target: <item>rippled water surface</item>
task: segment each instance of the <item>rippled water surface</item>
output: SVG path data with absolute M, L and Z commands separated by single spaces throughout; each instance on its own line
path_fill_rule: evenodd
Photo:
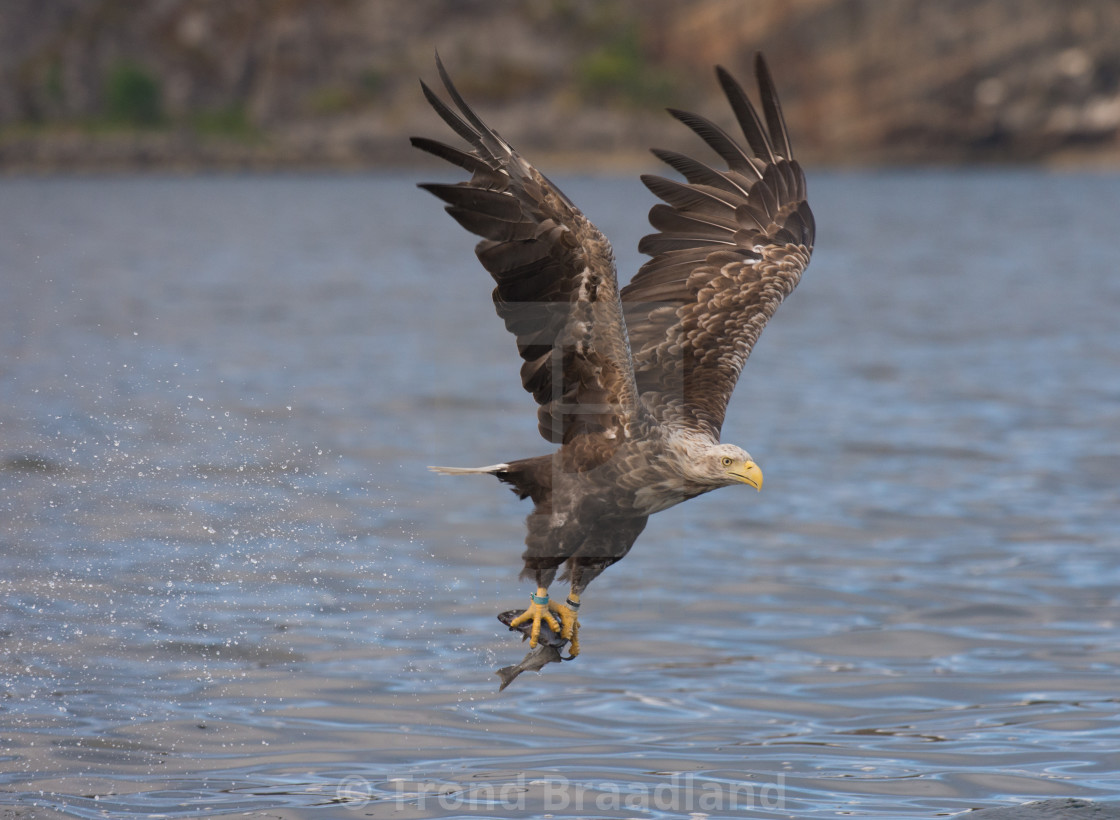
M 1111 800 L 1120 790 L 1120 177 L 1090 173 L 812 174 L 819 249 L 801 286 L 764 334 L 735 395 L 723 438 L 746 445 L 767 472 L 764 492 L 726 489 L 656 516 L 629 557 L 602 576 L 585 595 L 581 658 L 522 678 L 499 696 L 493 671 L 524 653 L 493 616 L 524 601 L 528 588 L 517 579 L 524 507 L 493 480 L 432 476 L 425 464 L 482 464 L 546 451 L 517 378 L 518 356 L 489 305 L 490 281 L 471 256 L 472 240 L 405 176 L 5 180 L 0 187 L 0 802 L 19 816 L 496 817 L 931 817 L 1051 795 Z M 624 277 L 636 268 L 648 196 L 635 180 L 565 179 L 563 186 L 615 242 Z

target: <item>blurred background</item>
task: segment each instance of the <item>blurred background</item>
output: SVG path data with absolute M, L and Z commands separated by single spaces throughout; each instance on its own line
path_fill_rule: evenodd
M 680 145 L 683 128 L 662 113 L 665 105 L 722 112 L 710 68 L 717 62 L 748 78 L 751 53 L 764 49 L 775 72 L 797 148 L 805 160 L 822 163 L 1115 162 L 1120 159 L 1120 5 L 1112 0 L 894 0 L 697 0 L 685 3 L 668 0 L 420 0 L 404 3 L 375 0 L 152 0 L 7 0 L 0 9 L 0 167 L 10 170 L 90 170 L 150 167 L 376 167 L 412 160 L 407 134 L 431 131 L 433 119 L 416 86 L 418 76 L 434 80 L 433 51 L 438 48 L 465 95 L 529 156 L 583 169 L 646 161 L 648 145 Z

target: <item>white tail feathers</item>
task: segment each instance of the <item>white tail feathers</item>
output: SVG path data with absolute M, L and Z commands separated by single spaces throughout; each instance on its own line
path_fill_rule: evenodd
M 508 469 L 508 464 L 504 463 L 474 468 L 465 468 L 434 466 L 429 466 L 428 469 L 439 474 L 450 475 L 489 474 L 493 474 Z

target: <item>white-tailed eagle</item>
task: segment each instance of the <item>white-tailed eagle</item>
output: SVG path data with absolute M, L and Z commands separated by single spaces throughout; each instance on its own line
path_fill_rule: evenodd
M 693 130 L 728 166 L 723 170 L 671 150 L 652 152 L 684 177 L 684 182 L 646 175 L 641 179 L 661 201 L 648 214 L 655 232 L 641 239 L 639 250 L 651 256 L 626 287 L 619 288 L 610 243 L 574 204 L 471 110 L 455 88 L 437 55 L 437 68 L 453 108 L 422 83 L 427 100 L 470 150 L 416 136 L 411 144 L 470 172 L 467 182 L 421 186 L 445 202 L 451 216 L 482 239 L 475 252 L 496 283 L 492 299 L 520 352 L 522 385 L 538 401 L 539 433 L 558 448 L 554 453 L 477 468 L 431 468 L 445 474 L 492 474 L 534 505 L 528 517 L 522 577 L 536 582 L 530 605 L 512 625 L 531 624 L 531 646 L 536 646 L 542 620 L 571 641 L 571 655 L 579 654 L 577 609 L 584 589 L 603 570 L 626 555 L 652 514 L 717 488 L 741 483 L 761 489 L 763 473 L 745 449 L 719 441 L 726 408 L 741 370 L 765 324 L 799 280 L 810 259 L 815 234 L 803 172 L 793 153 L 769 69 L 760 54 L 755 63 L 761 103 L 761 118 L 741 86 L 721 67 L 715 71 L 750 150 L 705 117 L 671 108 L 669 113 Z M 562 565 L 571 589 L 565 604 L 549 600 L 548 589 Z

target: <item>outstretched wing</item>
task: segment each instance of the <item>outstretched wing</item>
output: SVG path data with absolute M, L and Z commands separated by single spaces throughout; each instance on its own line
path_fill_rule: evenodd
M 519 156 L 511 146 L 477 116 L 458 93 L 437 55 L 438 72 L 457 112 L 421 83 L 426 98 L 443 120 L 472 147 L 469 152 L 427 138 L 413 137 L 412 145 L 471 172 L 470 180 L 456 184 L 425 184 L 421 186 L 447 203 L 447 212 L 470 231 L 484 238 L 476 247 L 477 256 L 497 284 L 492 294 L 497 312 L 515 338 L 522 360 L 521 381 L 538 403 L 539 430 L 546 440 L 598 452 L 600 462 L 611 453 L 605 442 L 621 442 L 638 402 L 611 247 L 606 239 L 557 187 Z M 596 459 L 587 452 L 578 459 L 583 467 L 593 467 Z
M 701 116 L 671 109 L 670 113 L 697 133 L 727 164 L 729 170 L 719 170 L 676 152 L 654 150 L 654 154 L 686 177 L 686 183 L 645 175 L 642 181 L 667 204 L 657 204 L 650 210 L 649 221 L 660 232 L 643 237 L 638 249 L 652 257 L 621 292 L 633 354 L 635 377 L 643 406 L 663 424 L 698 430 L 718 439 L 729 398 L 748 355 L 769 318 L 796 285 L 811 256 L 815 223 L 808 205 L 803 171 L 791 155 L 788 135 L 769 70 L 760 54 L 756 66 L 765 125 L 740 85 L 721 67 L 716 73 L 750 148 L 750 154 L 720 127 Z

